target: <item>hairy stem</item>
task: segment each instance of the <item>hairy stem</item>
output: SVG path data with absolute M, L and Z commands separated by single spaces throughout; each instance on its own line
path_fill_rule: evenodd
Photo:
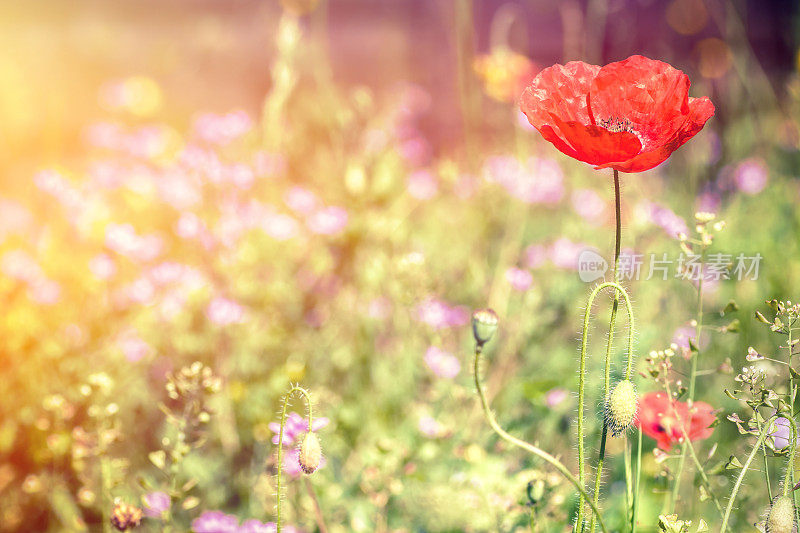
M 615 197 L 615 248 L 613 265 L 612 280 L 618 283 L 618 267 L 621 244 L 621 201 L 619 177 L 619 173 L 615 168 L 613 172 Z M 610 359 L 613 342 L 616 318 L 620 296 L 615 292 L 610 316 L 605 357 L 604 389 L 603 398 L 607 399 L 610 392 Z M 603 423 L 593 496 L 595 505 L 599 505 L 599 498 L 608 429 L 606 420 L 604 418 Z M 594 533 L 594 517 L 591 517 L 589 527 L 589 532 Z
M 506 432 L 497 422 L 489 406 L 480 377 L 480 363 L 482 352 L 481 346 L 476 346 L 474 361 L 474 381 L 485 416 L 491 428 L 502 438 L 511 444 L 521 448 L 546 461 L 559 471 L 578 491 L 583 499 L 589 501 L 593 513 L 597 516 L 598 523 L 603 533 L 609 533 L 597 508 L 591 501 L 584 487 L 560 461 L 550 454 L 531 444 L 515 437 Z
M 637 525 L 637 515 L 639 499 L 639 493 L 641 477 L 642 438 L 642 431 L 640 426 L 638 430 L 637 449 L 637 457 L 635 481 L 634 494 L 634 498 L 632 506 L 631 529 L 631 533 L 636 533 Z
M 281 533 L 282 529 L 282 516 L 281 512 L 282 506 L 282 494 L 283 448 L 283 440 L 288 404 L 291 397 L 294 393 L 298 393 L 306 399 L 307 408 L 308 432 L 312 431 L 313 425 L 312 404 L 308 390 L 298 386 L 293 386 L 283 398 L 278 441 L 277 482 L 277 502 L 276 515 L 277 533 Z
M 746 473 L 760 447 L 763 443 L 768 433 L 770 427 L 778 417 L 777 414 L 770 417 L 761 430 L 757 441 L 743 466 L 732 490 L 729 501 L 724 513 L 720 533 L 726 533 L 730 514 L 740 487 Z M 796 449 L 796 440 L 797 428 L 794 420 L 790 418 L 790 422 L 792 431 L 791 444 L 791 449 L 788 463 L 789 467 L 784 480 L 783 495 L 788 496 L 792 487 L 791 478 L 791 471 L 793 468 Z
M 634 316 L 629 297 L 625 289 L 615 282 L 606 282 L 597 286 L 590 295 L 585 312 L 583 325 L 580 358 L 578 409 L 578 455 L 579 479 L 582 485 L 585 481 L 584 426 L 584 403 L 585 391 L 586 357 L 588 339 L 589 323 L 594 300 L 603 289 L 613 288 L 616 294 L 622 294 L 624 299 L 629 323 L 628 334 L 628 349 L 625 379 L 630 379 L 632 368 L 633 348 Z M 579 499 L 578 518 L 578 527 L 582 529 L 583 519 L 583 507 L 585 503 L 582 495 Z M 609 372 L 610 358 L 606 359 L 606 372 Z M 591 504 L 596 507 L 594 499 Z

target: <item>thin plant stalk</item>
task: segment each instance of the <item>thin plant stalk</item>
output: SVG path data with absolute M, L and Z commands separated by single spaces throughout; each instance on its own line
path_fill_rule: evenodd
M 619 282 L 618 267 L 621 244 L 621 202 L 619 172 L 614 168 L 613 175 L 615 198 L 615 247 L 612 278 L 613 282 Z M 613 298 L 605 356 L 604 393 L 604 400 L 608 397 L 610 385 L 610 359 L 614 336 L 615 324 L 619 301 L 619 294 L 615 292 Z M 607 422 L 604 418 L 603 423 L 593 496 L 595 505 L 599 505 L 599 497 L 605 454 L 607 436 L 608 432 Z M 594 533 L 594 517 L 590 519 L 589 531 Z
M 691 409 L 694 400 L 697 371 L 697 363 L 700 353 L 700 345 L 703 323 L 703 285 L 704 271 L 705 247 L 701 248 L 700 265 L 700 274 L 698 282 L 697 313 L 696 317 L 695 346 L 695 350 L 692 357 L 687 403 Z M 674 512 L 680 486 L 687 449 L 690 441 L 687 438 L 682 445 L 677 468 L 672 492 L 670 497 L 669 512 L 670 514 Z
M 579 479 L 583 484 L 585 480 L 584 425 L 584 403 L 585 391 L 586 357 L 588 339 L 589 323 L 591 315 L 591 310 L 595 299 L 602 290 L 609 288 L 622 295 L 624 299 L 629 322 L 628 326 L 628 349 L 625 379 L 630 379 L 632 370 L 633 352 L 634 316 L 629 297 L 624 288 L 615 282 L 604 282 L 596 287 L 590 295 L 585 312 L 583 325 L 580 358 L 578 406 L 578 447 Z M 578 519 L 578 527 L 582 529 L 584 500 L 582 494 L 579 500 Z M 606 358 L 606 372 L 610 374 L 610 358 Z M 608 396 L 608 384 L 604 395 Z M 592 506 L 597 507 L 593 499 Z
M 682 437 L 685 449 L 688 449 L 689 454 L 692 459 L 704 485 L 711 499 L 720 515 L 723 515 L 722 507 L 718 499 L 714 493 L 709 479 L 702 464 L 697 456 L 688 434 L 686 427 L 686 422 L 691 423 L 691 418 L 687 421 L 682 420 L 681 416 L 675 411 L 677 422 L 683 433 Z M 673 398 L 668 384 L 665 390 L 667 398 Z
M 746 473 L 760 447 L 763 443 L 768 433 L 770 427 L 778 417 L 777 413 L 769 418 L 761 430 L 757 441 L 743 466 L 739 475 L 733 487 L 729 501 L 724 513 L 720 533 L 726 533 L 730 514 L 740 487 Z M 797 427 L 793 419 L 789 418 L 792 432 L 791 439 L 791 447 L 788 464 L 788 470 L 785 476 L 783 488 L 783 496 L 788 497 L 792 487 L 792 478 L 791 473 L 793 469 L 797 444 L 796 442 L 797 432 Z
M 789 351 L 788 360 L 790 382 L 791 400 L 789 408 L 790 410 L 790 418 L 794 424 L 795 408 L 795 403 L 797 391 L 797 385 L 793 377 L 792 367 L 793 345 L 793 328 L 794 322 L 791 322 L 788 326 L 788 347 Z M 796 482 L 795 467 L 794 462 L 791 461 L 787 475 L 790 476 L 792 485 L 794 486 Z M 795 519 L 800 523 L 800 510 L 797 509 L 797 495 L 795 490 L 792 494 L 792 498 L 795 510 Z
M 308 432 L 312 431 L 313 426 L 312 403 L 308 391 L 300 386 L 293 386 L 283 398 L 278 441 L 277 480 L 277 496 L 276 515 L 277 533 L 281 533 L 282 529 L 282 516 L 281 512 L 282 506 L 282 494 L 283 448 L 283 440 L 288 404 L 291 397 L 295 392 L 303 396 L 307 405 L 307 412 Z
M 559 471 L 578 491 L 583 499 L 589 502 L 592 511 L 597 517 L 598 523 L 603 533 L 609 533 L 597 508 L 589 497 L 584 486 L 558 459 L 541 449 L 529 443 L 515 437 L 506 432 L 497 422 L 489 406 L 480 377 L 480 363 L 482 352 L 482 346 L 477 344 L 474 359 L 474 378 L 475 384 L 485 416 L 491 428 L 502 438 L 511 444 L 521 448 L 546 461 Z
M 102 508 L 103 530 L 104 533 L 112 533 L 112 528 L 110 512 L 112 501 L 110 497 L 110 490 L 111 465 L 109 460 L 103 451 L 104 455 L 100 459 L 100 469 L 103 507 Z
M 312 500 L 316 523 L 320 533 L 328 533 L 328 531 L 321 508 L 312 483 L 307 477 L 304 480 L 308 495 Z
M 764 468 L 765 480 L 767 488 L 767 494 L 770 502 L 772 500 L 772 492 L 770 476 L 769 471 L 769 465 L 767 453 L 766 449 L 766 445 L 763 441 L 761 447 L 764 463 Z M 758 421 L 758 412 L 756 408 L 752 408 L 758 425 L 758 430 L 761 431 L 761 425 Z
M 638 429 L 636 473 L 635 478 L 634 496 L 632 505 L 631 524 L 631 532 L 636 533 L 637 527 L 637 515 L 639 499 L 639 494 L 641 478 L 641 468 L 642 446 L 642 432 L 641 425 Z
M 626 516 L 629 523 L 632 515 L 633 497 L 634 499 L 632 481 L 633 477 L 632 470 L 632 455 L 630 439 L 625 438 L 624 447 L 624 466 L 626 485 L 625 499 L 626 507 Z

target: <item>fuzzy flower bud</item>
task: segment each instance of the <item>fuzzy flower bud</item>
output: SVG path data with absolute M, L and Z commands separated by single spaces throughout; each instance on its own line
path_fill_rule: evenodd
M 638 402 L 638 397 L 633 383 L 629 380 L 623 380 L 616 385 L 607 399 L 605 406 L 605 421 L 613 436 L 618 436 L 627 430 L 633 422 L 637 412 Z
M 472 318 L 473 335 L 477 344 L 481 347 L 492 338 L 497 329 L 498 323 L 498 318 L 496 313 L 491 309 L 479 309 L 473 313 Z
M 766 533 L 792 533 L 795 531 L 794 508 L 793 502 L 791 497 L 783 496 L 778 496 L 773 501 L 766 521 L 765 528 Z
M 303 472 L 310 475 L 317 470 L 320 464 L 322 457 L 321 447 L 318 439 L 315 433 L 309 432 L 304 437 L 299 447 L 298 461 Z
M 124 531 L 137 527 L 141 521 L 143 513 L 139 508 L 120 501 L 116 501 L 113 508 L 110 519 L 112 525 L 119 531 Z

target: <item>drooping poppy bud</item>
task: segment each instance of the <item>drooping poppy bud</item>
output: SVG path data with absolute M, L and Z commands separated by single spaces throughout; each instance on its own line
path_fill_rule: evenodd
M 298 461 L 301 468 L 305 474 L 311 474 L 319 468 L 322 457 L 321 447 L 318 439 L 315 433 L 310 432 L 305 435 L 299 447 Z
M 605 417 L 606 423 L 613 436 L 618 436 L 627 430 L 633 422 L 637 412 L 638 404 L 638 397 L 633 383 L 629 380 L 623 380 L 616 385 L 606 401 L 605 408 Z

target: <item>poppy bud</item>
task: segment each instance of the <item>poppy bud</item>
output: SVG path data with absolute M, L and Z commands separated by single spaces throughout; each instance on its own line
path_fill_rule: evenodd
M 142 517 L 142 510 L 132 505 L 117 500 L 114 505 L 110 519 L 111 523 L 117 530 L 122 531 L 135 528 L 140 524 Z
M 492 338 L 498 326 L 498 318 L 496 313 L 491 309 L 479 309 L 473 313 L 472 318 L 473 335 L 477 344 L 481 347 Z
M 322 455 L 320 444 L 318 439 L 315 433 L 310 432 L 305 435 L 299 447 L 298 461 L 303 472 L 310 475 L 318 469 L 321 461 Z
M 795 530 L 794 507 L 792 498 L 787 496 L 778 496 L 773 500 L 765 526 L 766 533 L 791 533 Z
M 629 428 L 633 422 L 637 412 L 638 402 L 638 397 L 633 383 L 629 380 L 623 380 L 617 384 L 607 399 L 605 407 L 605 421 L 613 436 L 618 436 Z

